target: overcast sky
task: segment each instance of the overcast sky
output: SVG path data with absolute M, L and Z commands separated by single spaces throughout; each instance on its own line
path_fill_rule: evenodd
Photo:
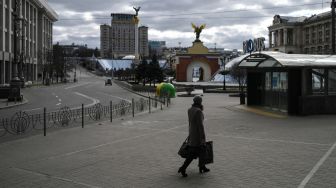
M 54 25 L 54 43 L 59 42 L 63 44 L 86 44 L 90 47 L 96 47 L 100 48 L 100 24 L 111 24 L 110 13 L 129 13 L 134 14 L 133 6 L 142 6 L 139 14 L 140 24 L 149 27 L 149 40 L 155 40 L 166 41 L 168 47 L 179 46 L 180 41 L 182 46 L 190 46 L 195 37 L 191 25 L 191 21 L 197 25 L 206 24 L 206 27 L 201 34 L 200 39 L 204 42 L 207 47 L 215 47 L 215 42 L 217 48 L 242 49 L 242 41 L 252 38 L 263 37 L 268 41 L 268 31 L 267 27 L 272 24 L 273 17 L 276 13 L 285 16 L 309 16 L 330 10 L 330 2 L 326 0 L 234 0 L 132 0 L 48 0 L 50 5 L 59 14 L 59 20 Z

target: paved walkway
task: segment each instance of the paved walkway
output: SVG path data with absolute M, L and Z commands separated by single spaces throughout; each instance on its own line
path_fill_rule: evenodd
M 11 102 L 6 99 L 0 99 L 0 109 L 9 108 L 16 106 L 23 105 L 29 102 L 28 101 L 25 97 L 23 97 L 23 101 L 16 101 L 18 102 L 11 101 Z
M 238 98 L 231 98 L 223 94 L 204 94 L 205 114 L 205 120 L 207 139 L 214 141 L 215 163 L 207 166 L 212 170 L 206 174 L 198 174 L 197 163 L 193 162 L 187 171 L 189 178 L 182 178 L 176 173 L 183 160 L 177 156 L 177 151 L 180 145 L 187 135 L 187 121 L 186 112 L 191 103 L 192 99 L 179 97 L 173 100 L 173 105 L 168 109 L 161 111 L 156 111 L 150 115 L 146 114 L 139 115 L 134 118 L 121 119 L 112 123 L 106 122 L 81 128 L 66 129 L 51 133 L 47 137 L 35 136 L 14 141 L 0 144 L 0 187 L 173 187 L 252 187 L 261 188 L 280 187 L 335 187 L 336 161 L 335 143 L 336 139 L 336 116 L 315 116 L 278 118 L 256 114 L 246 111 L 242 108 L 237 108 Z

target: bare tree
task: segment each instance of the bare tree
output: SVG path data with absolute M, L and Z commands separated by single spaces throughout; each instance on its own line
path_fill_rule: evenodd
M 246 86 L 246 82 L 247 74 L 245 69 L 239 68 L 238 64 L 234 64 L 231 68 L 230 73 L 233 79 L 237 81 L 239 86 L 240 102 L 240 104 L 245 104 L 245 94 L 244 89 Z

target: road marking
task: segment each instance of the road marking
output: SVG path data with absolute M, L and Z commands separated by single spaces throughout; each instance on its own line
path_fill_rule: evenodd
M 115 144 L 119 143 L 133 140 L 144 137 L 149 136 L 157 135 L 160 134 L 172 131 L 173 129 L 177 129 L 183 127 L 184 127 L 188 124 L 184 124 L 182 125 L 173 127 L 169 129 L 166 129 L 150 133 L 146 133 L 141 135 L 121 139 L 110 142 L 108 142 L 101 144 L 93 146 L 78 150 L 70 152 L 57 155 L 48 157 L 40 160 L 35 161 L 35 162 L 40 161 L 42 161 L 54 159 L 62 157 L 70 156 L 75 154 L 87 151 L 92 150 L 106 146 Z
M 304 179 L 298 187 L 299 188 L 304 188 L 310 180 L 323 164 L 328 158 L 336 147 L 336 141 L 325 154 L 317 163 L 309 173 Z
M 61 100 L 63 99 L 59 99 L 59 102 L 63 101 Z
M 72 86 L 64 88 L 66 90 L 78 87 L 89 84 L 91 83 L 83 83 L 81 84 Z
M 55 97 L 58 98 L 58 96 Z
M 75 94 L 83 97 L 93 101 L 91 104 L 85 105 L 85 107 L 93 106 L 94 105 L 100 102 L 99 100 L 92 97 L 86 95 L 78 92 L 74 92 Z M 79 106 L 78 108 L 80 108 Z
M 56 106 L 58 106 L 62 104 L 63 103 L 57 103 Z
M 34 171 L 21 168 L 12 167 L 12 169 L 19 171 L 20 171 L 31 174 L 42 177 L 47 178 L 48 178 L 54 179 L 66 182 L 68 182 L 79 185 L 91 188 L 99 188 L 99 186 L 96 186 L 84 183 L 69 179 L 56 176 L 54 176 L 52 175 L 39 172 L 36 172 Z
M 115 98 L 117 98 L 123 100 L 124 100 L 131 103 L 132 101 L 127 99 L 116 96 L 108 94 L 103 92 L 98 92 L 107 96 L 109 96 Z

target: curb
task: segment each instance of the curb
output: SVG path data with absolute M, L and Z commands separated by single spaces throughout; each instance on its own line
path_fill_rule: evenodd
M 24 97 L 23 98 L 23 102 L 18 102 L 18 103 L 6 106 L 2 106 L 2 108 L 0 105 L 0 109 L 12 108 L 13 107 L 23 105 L 28 103 L 30 101 L 28 100 Z

